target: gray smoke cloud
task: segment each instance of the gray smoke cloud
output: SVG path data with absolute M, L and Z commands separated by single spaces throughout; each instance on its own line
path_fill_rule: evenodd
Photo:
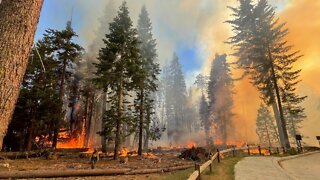
M 225 53 L 229 54 L 233 51 L 230 46 L 224 43 L 232 34 L 230 25 L 223 22 L 229 19 L 231 13 L 226 6 L 237 6 L 237 0 L 127 0 L 131 17 L 135 25 L 142 6 L 146 5 L 148 11 L 153 25 L 153 30 L 154 36 L 157 40 L 157 48 L 161 65 L 165 65 L 172 57 L 173 52 L 180 47 L 184 47 L 197 50 L 199 64 L 203 65 L 199 69 L 185 74 L 188 86 L 193 84 L 195 76 L 201 72 L 206 75 L 209 74 L 211 62 L 216 53 L 220 54 Z M 320 23 L 316 23 L 320 18 L 317 8 L 320 4 L 319 1 L 298 0 L 270 0 L 269 2 L 275 6 L 280 18 L 285 17 L 284 20 L 288 22 L 291 34 L 296 36 L 289 36 L 290 43 L 296 45 L 302 45 L 298 47 L 306 55 L 302 61 L 304 66 L 300 65 L 304 70 L 302 76 L 303 80 L 301 84 L 298 88 L 301 93 L 309 95 L 307 102 L 305 102 L 308 118 L 303 125 L 302 132 L 310 137 L 308 144 L 315 144 L 314 136 L 318 133 L 318 128 L 313 124 L 318 123 L 319 111 L 316 107 L 319 106 L 319 85 L 315 83 L 313 78 L 318 76 L 318 53 L 314 53 L 320 51 L 318 38 L 311 35 L 316 33 Z M 103 34 L 100 28 L 99 18 L 104 17 L 106 8 L 109 2 L 108 0 L 90 0 L 64 1 L 60 0 L 58 6 L 65 7 L 66 21 L 70 16 L 70 2 L 74 2 L 74 16 L 81 14 L 82 19 L 78 26 L 80 30 L 78 32 L 80 40 L 88 52 L 94 54 L 100 48 L 92 48 Z M 256 113 L 260 103 L 258 92 L 246 81 L 237 82 L 235 86 L 237 93 L 234 97 L 235 101 L 235 108 L 234 112 L 237 113 L 235 121 L 238 125 L 239 137 L 244 138 L 249 141 L 257 141 L 257 137 L 255 131 L 255 123 Z M 120 0 L 114 0 L 114 6 L 117 12 L 119 5 L 124 1 Z M 234 57 L 228 56 L 228 60 L 232 61 Z M 301 19 L 300 23 L 296 23 L 296 19 Z M 298 9 L 298 7 L 306 7 L 303 9 Z M 45 0 L 53 2 L 57 0 Z M 238 72 L 234 72 L 236 77 Z M 309 8 L 314 10 L 305 10 Z M 308 33 L 302 33 L 307 30 Z M 309 52 L 310 48 L 313 52 Z

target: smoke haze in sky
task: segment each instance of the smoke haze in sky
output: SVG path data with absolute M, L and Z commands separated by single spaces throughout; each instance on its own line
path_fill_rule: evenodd
M 157 48 L 161 65 L 165 65 L 172 58 L 172 54 L 176 51 L 184 68 L 184 72 L 186 77 L 187 85 L 192 85 L 198 73 L 209 74 L 211 62 L 216 53 L 222 54 L 225 53 L 229 54 L 233 51 L 230 46 L 224 43 L 232 34 L 230 25 L 223 22 L 231 18 L 231 13 L 226 6 L 237 6 L 237 0 L 127 0 L 131 17 L 135 25 L 135 27 L 142 5 L 146 5 L 148 11 L 153 25 L 153 32 L 158 44 Z M 303 124 L 302 132 L 304 136 L 309 136 L 309 139 L 303 139 L 309 144 L 316 145 L 315 136 L 320 134 L 319 112 L 320 110 L 320 85 L 315 78 L 320 77 L 320 37 L 320 1 L 300 0 L 270 0 L 271 4 L 277 7 L 277 12 L 281 22 L 286 21 L 290 32 L 288 39 L 289 43 L 295 46 L 304 56 L 298 64 L 296 68 L 302 68 L 303 70 L 301 75 L 302 81 L 298 88 L 298 92 L 302 95 L 309 95 L 308 99 L 303 104 L 306 108 L 307 118 Z M 39 38 L 46 28 L 64 28 L 66 21 L 70 19 L 73 8 L 73 25 L 79 35 L 79 42 L 86 48 L 91 44 L 95 37 L 99 24 L 99 17 L 103 16 L 104 10 L 108 1 L 96 0 L 46 0 L 44 5 L 38 30 L 37 37 Z M 239 138 L 254 142 L 258 140 L 255 130 L 255 123 L 256 113 L 260 103 L 258 92 L 251 86 L 248 80 L 244 80 L 235 83 L 235 88 L 237 92 L 234 96 L 235 102 L 234 112 L 237 113 L 233 121 L 240 126 L 237 129 Z M 117 10 L 123 0 L 114 0 Z M 234 57 L 228 56 L 229 61 L 233 61 Z M 240 72 L 234 72 L 236 77 Z

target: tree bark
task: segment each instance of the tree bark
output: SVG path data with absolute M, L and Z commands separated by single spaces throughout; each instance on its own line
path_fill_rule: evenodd
M 281 100 L 278 83 L 277 80 L 274 67 L 272 55 L 269 47 L 268 49 L 268 53 L 271 67 L 272 79 L 273 82 L 276 95 L 276 98 L 280 117 L 281 127 L 282 131 L 278 133 L 281 134 L 282 132 L 283 136 L 283 142 L 281 142 L 282 146 L 286 148 L 290 148 L 290 144 L 289 140 L 286 126 L 286 122 L 284 118 L 284 115 Z
M 140 95 L 140 105 L 139 109 L 140 113 L 139 128 L 139 136 L 138 151 L 138 155 L 141 156 L 142 154 L 143 132 L 143 123 L 144 107 L 144 92 L 143 88 L 141 88 Z
M 101 131 L 103 131 L 105 125 L 104 116 L 105 112 L 107 109 L 107 93 L 105 92 L 103 93 L 102 112 Z M 107 151 L 107 147 L 106 140 L 107 140 L 105 135 L 101 136 L 101 141 L 102 151 L 105 152 Z
M 267 124 L 266 119 L 264 119 L 264 124 L 266 129 L 268 142 L 269 143 L 269 147 L 273 146 L 271 144 L 271 143 L 269 131 Z
M 65 59 L 63 62 L 63 66 L 60 82 L 59 97 L 62 103 L 63 103 L 64 91 L 64 86 L 66 70 L 67 62 Z M 52 147 L 56 148 L 58 139 L 59 132 L 60 126 L 60 122 L 59 124 L 60 119 L 59 119 L 54 126 L 55 127 L 54 130 L 53 142 Z M 56 112 L 59 114 L 60 114 L 62 110 L 62 108 L 60 112 Z
M 150 111 L 150 107 L 148 107 L 146 111 L 147 111 L 146 114 L 146 127 L 145 132 L 146 130 L 144 145 L 144 150 L 147 151 L 148 151 L 149 147 L 150 130 L 151 115 Z
M 116 134 L 115 141 L 114 156 L 114 160 L 117 160 L 119 157 L 119 152 L 121 144 L 121 127 L 122 115 L 122 111 L 123 93 L 123 78 L 121 73 L 120 78 L 120 80 L 118 96 L 118 116 L 116 120 Z
M 19 93 L 19 89 L 28 63 L 28 58 L 33 42 L 43 2 L 43 0 L 2 0 L 0 7 L 0 84 L 0 151 L 2 148 L 2 143 L 12 116 Z

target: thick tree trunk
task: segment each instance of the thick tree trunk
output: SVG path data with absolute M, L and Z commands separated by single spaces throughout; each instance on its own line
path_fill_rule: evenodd
M 86 129 L 85 135 L 86 135 L 85 143 L 85 147 L 89 147 L 91 143 L 94 143 L 90 141 L 94 140 L 93 139 L 92 136 L 93 138 L 92 134 L 96 132 L 94 132 L 95 123 L 95 119 L 92 117 L 94 117 L 95 107 L 94 109 L 95 101 L 95 96 L 94 92 L 92 92 L 89 108 L 89 112 L 90 112 L 88 125 L 89 125 Z
M 104 117 L 105 112 L 107 109 L 107 94 L 105 91 L 103 95 L 102 114 L 101 129 L 100 131 L 102 132 L 104 128 L 105 124 Z M 106 140 L 107 140 L 105 135 L 101 136 L 101 141 L 102 151 L 105 152 L 107 151 L 107 147 Z
M 32 149 L 32 143 L 34 136 L 34 120 L 35 119 L 31 120 L 30 125 L 28 128 L 28 132 L 27 134 L 25 146 L 27 151 L 31 151 Z
M 269 147 L 273 146 L 272 145 L 271 143 L 269 131 L 266 120 L 264 120 L 264 124 L 266 129 L 268 142 L 269 143 Z
M 0 7 L 0 151 L 2 148 L 2 143 L 12 116 L 19 93 L 19 89 L 27 66 L 29 53 L 34 40 L 34 36 L 37 26 L 43 2 L 43 0 L 2 0 Z
M 271 48 L 268 48 L 268 52 L 271 68 L 272 76 L 272 80 L 274 85 L 276 96 L 277 103 L 279 112 L 282 131 L 283 132 L 279 132 L 279 134 L 283 133 L 283 141 L 281 142 L 282 146 L 286 148 L 290 148 L 290 144 L 289 140 L 286 126 L 286 122 L 284 118 L 284 116 L 281 99 L 280 95 L 279 88 L 276 75 L 275 72 L 272 55 L 270 49 Z
M 145 132 L 146 130 L 144 145 L 144 150 L 147 151 L 148 151 L 149 147 L 150 130 L 151 115 L 150 111 L 150 107 L 148 107 L 146 111 L 147 111 L 146 114 L 146 127 Z
M 138 155 L 140 155 L 141 157 L 142 153 L 143 137 L 143 124 L 144 108 L 144 92 L 143 87 L 140 92 L 140 105 L 139 109 L 140 113 L 139 126 L 139 134 L 138 151 Z
M 123 93 L 123 78 L 121 74 L 120 79 L 119 89 L 118 96 L 118 116 L 116 120 L 116 134 L 115 141 L 114 156 L 114 160 L 117 160 L 119 157 L 119 152 L 121 144 L 121 136 L 122 112 Z
M 60 84 L 59 97 L 62 103 L 63 103 L 64 93 L 64 86 L 66 70 L 67 62 L 65 59 L 63 63 L 63 68 L 60 81 Z M 60 126 L 60 119 L 58 119 L 58 120 L 54 126 L 54 131 L 53 142 L 52 147 L 56 148 L 58 139 L 59 132 Z M 57 112 L 59 115 L 62 111 L 62 108 L 60 112 Z
M 273 102 L 272 105 L 273 110 L 275 119 L 276 119 L 276 123 L 279 137 L 280 143 L 280 144 L 283 148 L 285 146 L 284 141 L 283 131 L 281 123 L 280 116 L 278 109 L 277 103 L 275 102 Z

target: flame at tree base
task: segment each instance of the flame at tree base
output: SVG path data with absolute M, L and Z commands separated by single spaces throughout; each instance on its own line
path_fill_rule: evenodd
M 75 137 L 71 137 L 70 139 L 70 134 L 66 131 L 64 132 L 60 132 L 58 136 L 63 139 L 65 140 L 63 141 L 58 141 L 57 146 L 57 148 L 66 148 L 64 149 L 71 148 L 84 148 L 85 146 L 85 138 L 86 134 L 85 127 L 85 120 L 83 120 L 81 131 L 82 132 Z

